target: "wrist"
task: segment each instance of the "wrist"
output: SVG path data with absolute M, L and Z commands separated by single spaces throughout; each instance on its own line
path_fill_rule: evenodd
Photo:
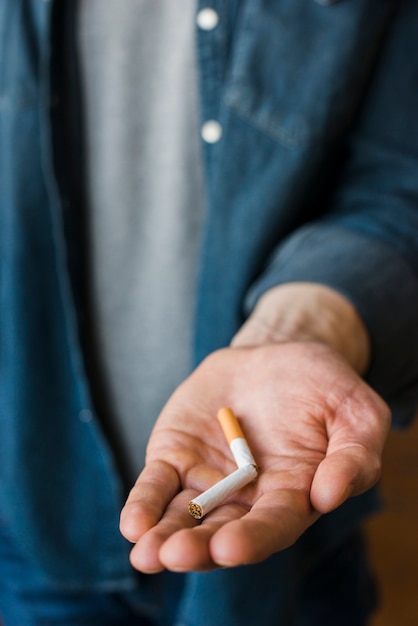
M 340 353 L 358 373 L 365 374 L 370 360 L 370 343 L 367 329 L 353 305 L 343 296 L 334 290 L 321 284 L 300 282 L 283 284 L 269 290 L 260 298 L 250 317 L 233 339 L 231 346 L 236 347 L 294 341 L 313 341 L 325 343 Z

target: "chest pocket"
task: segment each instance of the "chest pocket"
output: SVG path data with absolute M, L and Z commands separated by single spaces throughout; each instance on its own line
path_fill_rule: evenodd
M 225 103 L 239 115 L 285 145 L 296 146 L 329 140 L 348 124 L 356 109 L 366 80 L 373 66 L 394 0 L 274 0 L 247 0 L 242 6 L 225 93 Z

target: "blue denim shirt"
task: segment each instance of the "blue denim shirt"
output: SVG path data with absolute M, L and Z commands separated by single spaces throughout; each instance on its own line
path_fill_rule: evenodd
M 211 30 L 197 29 L 201 84 L 201 121 L 217 120 L 223 128 L 220 141 L 204 146 L 208 203 L 197 296 L 195 360 L 228 343 L 262 292 L 286 281 L 317 281 L 338 290 L 353 302 L 369 328 L 374 354 L 367 381 L 390 403 L 396 424 L 404 425 L 414 416 L 418 397 L 418 58 L 416 51 L 418 4 L 412 0 L 229 0 L 209 0 L 199 4 L 216 9 L 220 23 Z M 68 203 L 54 163 L 52 119 L 57 108 L 53 67 L 57 66 L 54 44 L 54 0 L 3 0 L 0 7 L 0 452 L 0 515 L 24 552 L 41 567 L 45 577 L 58 586 L 119 589 L 130 587 L 132 576 L 126 543 L 116 531 L 123 494 L 113 454 L 96 415 L 80 341 L 80 306 L 68 268 L 80 245 L 67 228 L 79 208 Z M 350 501 L 333 514 L 324 517 L 306 534 L 306 553 L 338 538 L 377 505 L 373 492 Z M 66 84 L 68 97 L 76 95 L 74 84 Z M 61 151 L 71 152 L 73 143 L 62 143 Z

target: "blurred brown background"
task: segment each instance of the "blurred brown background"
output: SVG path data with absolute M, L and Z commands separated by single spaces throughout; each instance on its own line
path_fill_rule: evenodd
M 391 433 L 384 454 L 384 467 L 382 479 L 382 490 L 385 503 L 385 511 L 369 522 L 367 528 L 374 567 L 379 581 L 382 605 L 370 626 L 418 626 L 418 418 L 412 427 L 405 431 Z

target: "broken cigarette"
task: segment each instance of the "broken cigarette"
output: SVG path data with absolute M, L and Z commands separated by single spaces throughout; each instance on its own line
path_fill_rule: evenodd
M 227 408 L 222 408 L 218 413 L 218 419 L 225 436 L 230 446 L 231 451 L 238 467 L 239 468 L 227 476 L 189 502 L 189 512 L 195 519 L 200 519 L 205 515 L 221 504 L 231 495 L 252 481 L 257 476 L 258 470 L 254 459 L 239 424 L 237 419 L 231 409 Z

